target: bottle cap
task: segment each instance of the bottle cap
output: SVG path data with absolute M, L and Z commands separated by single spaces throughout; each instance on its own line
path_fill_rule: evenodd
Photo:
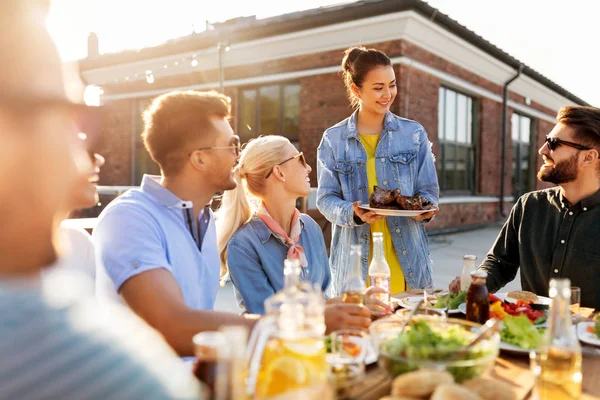
M 476 278 L 487 278 L 487 274 L 488 275 L 485 271 L 477 270 L 470 273 L 471 277 Z
M 476 260 L 477 258 L 477 256 L 473 255 L 464 255 L 463 258 L 465 260 Z

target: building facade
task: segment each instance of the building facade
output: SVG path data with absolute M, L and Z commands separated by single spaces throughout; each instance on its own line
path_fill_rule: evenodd
M 391 110 L 398 115 L 418 121 L 424 126 L 433 145 L 441 192 L 441 211 L 427 229 L 448 230 L 485 224 L 503 219 L 517 196 L 544 186 L 534 178 L 542 160 L 536 153 L 555 123 L 556 111 L 565 105 L 586 103 L 423 2 L 410 0 L 384 0 L 360 2 L 284 15 L 263 20 L 244 18 L 215 26 L 213 30 L 168 42 L 160 46 L 133 52 L 88 57 L 79 63 L 85 83 L 101 86 L 109 117 L 101 138 L 101 148 L 107 159 L 99 182 L 104 185 L 138 185 L 143 173 L 157 173 L 157 168 L 144 150 L 140 135 L 143 129 L 141 113 L 155 96 L 173 90 L 219 90 L 221 85 L 232 100 L 234 128 L 244 142 L 261 134 L 283 134 L 303 151 L 310 165 L 316 166 L 316 150 L 324 130 L 352 114 L 340 74 L 343 51 L 350 46 L 361 45 L 384 51 L 392 60 L 398 83 L 398 94 Z M 518 74 L 507 90 L 506 133 L 503 129 L 503 86 Z M 311 197 L 308 202 L 310 213 L 319 218 Z M 312 169 L 311 181 L 316 182 L 316 168 Z

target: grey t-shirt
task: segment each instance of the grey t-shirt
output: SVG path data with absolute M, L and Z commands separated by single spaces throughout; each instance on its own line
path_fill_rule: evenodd
M 42 281 L 0 281 L 0 393 L 1 399 L 200 399 L 200 388 L 188 365 L 184 364 L 164 341 L 160 335 L 132 313 L 117 305 L 99 305 L 91 295 L 80 292 L 82 278 L 67 272 Z

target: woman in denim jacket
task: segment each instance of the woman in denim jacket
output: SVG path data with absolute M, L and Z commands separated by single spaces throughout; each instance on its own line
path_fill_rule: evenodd
M 333 276 L 333 290 L 336 295 L 341 293 L 342 285 L 348 271 L 349 250 L 352 244 L 361 244 L 363 277 L 367 278 L 369 256 L 372 245 L 371 233 L 378 231 L 384 234 L 384 251 L 391 270 L 391 294 L 409 289 L 433 287 L 428 241 L 423 222 L 430 220 L 438 210 L 439 186 L 430 142 L 424 129 L 419 123 L 396 116 L 389 110 L 397 94 L 395 74 L 390 59 L 379 50 L 356 47 L 346 50 L 342 63 L 345 85 L 353 107 L 357 109 L 350 117 L 325 131 L 318 149 L 318 181 L 317 204 L 319 211 L 332 223 L 333 229 L 330 260 Z M 387 189 L 399 189 L 403 196 L 420 195 L 436 206 L 433 211 L 414 217 L 384 217 L 358 207 L 367 203 L 375 185 Z

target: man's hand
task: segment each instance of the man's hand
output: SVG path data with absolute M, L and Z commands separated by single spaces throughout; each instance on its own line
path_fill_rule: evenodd
M 391 305 L 383 302 L 375 297 L 374 295 L 378 293 L 382 293 L 386 294 L 389 292 L 382 288 L 371 286 L 366 290 L 365 295 L 365 305 L 371 312 L 374 317 L 380 317 L 392 314 L 393 311 Z
M 325 314 L 326 332 L 329 333 L 344 328 L 354 328 L 365 329 L 369 327 L 371 322 L 371 312 L 365 307 L 355 304 L 327 304 L 325 308 Z
M 449 291 L 453 292 L 457 294 L 460 292 L 461 285 L 461 281 L 460 277 L 457 276 L 449 285 Z
M 417 215 L 410 217 L 418 221 L 422 220 L 426 220 L 430 219 L 436 214 L 439 212 L 439 208 L 437 207 L 432 208 L 429 212 Z
M 385 216 L 379 215 L 374 211 L 370 211 L 360 208 L 361 203 L 362 202 L 358 201 L 353 203 L 353 209 L 356 216 L 360 218 L 364 223 L 372 224 L 386 217 Z

